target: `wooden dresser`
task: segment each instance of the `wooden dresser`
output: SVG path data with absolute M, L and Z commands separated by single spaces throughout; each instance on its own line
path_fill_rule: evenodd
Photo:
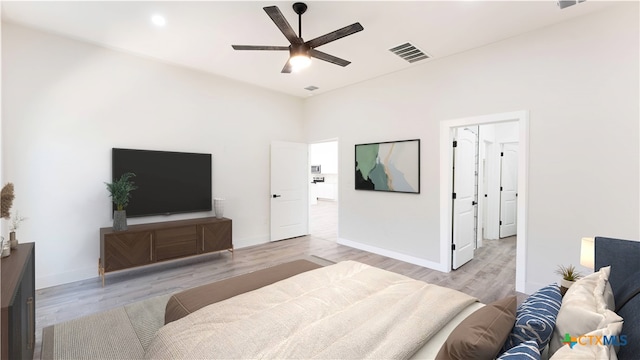
M 34 243 L 18 244 L 17 249 L 13 249 L 10 256 L 1 259 L 1 338 L 2 344 L 1 359 L 33 359 L 35 340 L 35 257 Z

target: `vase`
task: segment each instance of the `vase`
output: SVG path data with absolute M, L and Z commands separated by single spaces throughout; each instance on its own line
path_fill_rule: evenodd
M 214 205 L 215 217 L 219 219 L 222 219 L 224 215 L 224 205 L 225 199 L 221 198 L 214 198 Z
M 16 249 L 18 244 L 18 240 L 16 239 L 16 235 L 15 231 L 11 231 L 9 235 L 10 235 L 10 239 L 9 244 L 10 242 L 10 248 L 12 249 Z
M 116 210 L 114 211 L 113 220 L 113 229 L 116 231 L 122 231 L 127 230 L 127 224 L 126 211 L 124 210 Z

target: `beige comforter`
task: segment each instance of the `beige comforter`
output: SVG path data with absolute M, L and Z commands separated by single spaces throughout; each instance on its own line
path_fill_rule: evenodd
M 359 359 L 363 358 L 394 359 L 409 357 L 448 321 L 476 299 L 458 291 L 422 282 L 394 273 L 353 261 L 345 262 L 306 272 L 251 292 L 217 303 L 212 304 L 161 328 L 145 354 L 147 358 L 184 359 L 222 358 L 231 359 L 264 358 L 307 358 Z

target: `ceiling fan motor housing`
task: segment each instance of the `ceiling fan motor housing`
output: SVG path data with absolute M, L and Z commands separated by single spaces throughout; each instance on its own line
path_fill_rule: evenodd
M 290 47 L 290 54 L 291 56 L 302 55 L 309 57 L 310 56 L 309 52 L 310 48 L 306 44 L 302 43 L 304 44 L 291 44 Z

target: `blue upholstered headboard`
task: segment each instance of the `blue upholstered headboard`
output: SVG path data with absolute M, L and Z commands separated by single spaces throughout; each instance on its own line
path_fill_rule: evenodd
M 637 359 L 640 352 L 640 308 L 640 241 L 634 241 L 599 237 L 595 237 L 595 269 L 597 270 L 604 266 L 611 266 L 609 281 L 614 293 L 616 308 L 616 313 L 624 319 L 624 323 L 621 335 L 626 335 L 629 341 L 626 346 L 621 346 L 618 355 L 618 359 Z

